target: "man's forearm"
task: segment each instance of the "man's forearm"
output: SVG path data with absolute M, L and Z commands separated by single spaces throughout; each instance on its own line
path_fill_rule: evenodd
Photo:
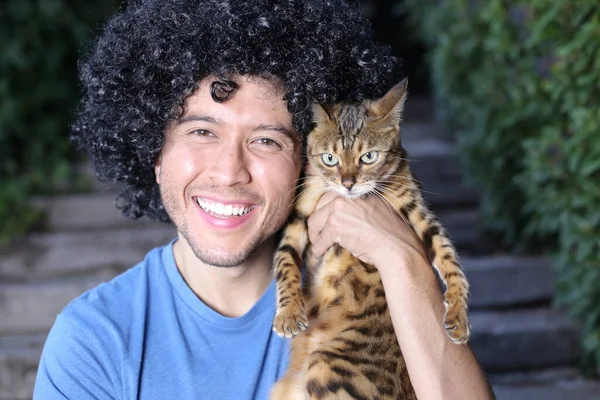
M 414 389 L 420 400 L 440 399 L 449 400 L 454 399 L 467 400 L 474 399 L 481 400 L 494 398 L 486 378 L 469 347 L 455 344 L 449 339 L 443 324 L 444 309 L 443 300 L 434 272 L 422 257 L 416 256 L 409 262 L 404 254 L 400 257 L 388 257 L 386 265 L 379 268 L 381 274 L 392 319 Z

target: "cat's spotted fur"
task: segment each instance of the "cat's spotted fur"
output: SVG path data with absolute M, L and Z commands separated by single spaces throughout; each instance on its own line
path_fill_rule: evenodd
M 275 385 L 271 399 L 416 399 L 397 340 L 388 309 L 380 276 L 376 268 L 361 261 L 339 246 L 333 246 L 319 261 L 310 257 L 306 222 L 327 187 L 349 197 L 378 196 L 396 210 L 417 233 L 446 288 L 444 296 L 446 311 L 444 324 L 451 339 L 458 344 L 468 341 L 470 329 L 467 316 L 468 283 L 459 265 L 457 254 L 441 225 L 427 208 L 407 162 L 405 150 L 401 146 L 399 128 L 406 92 L 406 80 L 393 87 L 382 99 L 354 104 L 341 103 L 325 108 L 315 104 L 314 111 L 316 126 L 308 138 L 308 155 L 312 176 L 307 177 L 274 258 L 275 275 L 277 283 L 277 311 L 273 328 L 280 336 L 293 337 L 289 369 L 283 379 Z M 303 275 L 301 265 L 306 267 Z

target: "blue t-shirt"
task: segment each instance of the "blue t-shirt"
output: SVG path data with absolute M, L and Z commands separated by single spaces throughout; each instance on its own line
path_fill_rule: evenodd
M 244 315 L 238 318 L 225 317 L 211 309 L 200 300 L 185 283 L 175 264 L 171 244 L 152 250 L 141 263 L 109 282 L 100 285 L 72 301 L 58 316 L 48 336 L 40 362 L 34 390 L 34 399 L 183 399 L 268 399 L 271 386 L 283 376 L 288 362 L 289 343 L 275 334 L 271 329 L 276 307 L 275 282 L 271 284 L 255 305 Z

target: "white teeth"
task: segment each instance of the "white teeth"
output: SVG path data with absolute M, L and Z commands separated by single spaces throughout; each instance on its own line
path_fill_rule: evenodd
M 197 203 L 206 211 L 215 214 L 226 216 L 241 216 L 249 212 L 254 209 L 254 206 L 243 207 L 233 206 L 231 204 L 227 205 L 205 201 L 197 198 Z

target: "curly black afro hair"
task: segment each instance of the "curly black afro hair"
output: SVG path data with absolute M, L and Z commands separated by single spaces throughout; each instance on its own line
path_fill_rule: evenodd
M 305 136 L 312 126 L 310 106 L 311 102 L 329 103 L 342 100 L 357 101 L 382 95 L 399 77 L 399 62 L 391 54 L 389 46 L 374 43 L 370 24 L 358 10 L 342 0 L 135 0 L 109 20 L 102 34 L 92 46 L 89 56 L 80 66 L 80 76 L 85 94 L 72 130 L 72 141 L 88 154 L 99 180 L 120 182 L 119 206 L 127 217 L 135 219 L 144 216 L 169 222 L 155 179 L 153 167 L 163 145 L 163 131 L 167 121 L 180 117 L 184 99 L 193 92 L 200 80 L 209 75 L 221 76 L 224 81 L 233 74 L 245 74 L 278 78 L 283 84 L 294 128 Z

